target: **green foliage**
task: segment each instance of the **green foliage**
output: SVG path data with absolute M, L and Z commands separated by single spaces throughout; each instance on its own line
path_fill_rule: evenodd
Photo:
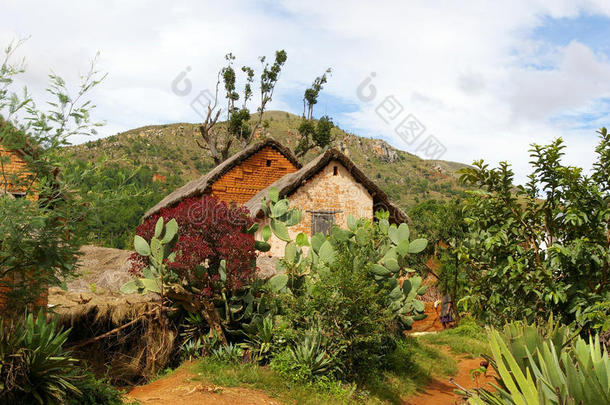
M 263 210 L 270 218 L 271 226 L 262 229 L 263 238 L 268 239 L 272 233 L 281 239 L 287 241 L 284 258 L 280 260 L 279 267 L 283 272 L 270 279 L 268 283 L 270 290 L 283 298 L 282 310 L 289 325 L 285 332 L 284 342 L 295 344 L 299 351 L 286 351 L 281 368 L 299 370 L 299 375 L 312 379 L 315 374 L 310 370 L 313 360 L 323 361 L 324 367 L 316 368 L 330 374 L 330 366 L 346 379 L 360 378 L 375 369 L 381 358 L 391 349 L 392 340 L 388 332 L 399 333 L 401 327 L 409 327 L 413 322 L 413 316 L 423 318 L 424 304 L 416 298 L 425 292 L 420 276 L 413 276 L 400 285 L 397 278 L 415 272 L 408 267 L 408 257 L 424 250 L 428 241 L 424 239 L 411 240 L 408 225 L 389 225 L 387 212 L 377 212 L 377 221 L 348 217 L 349 230 L 334 226 L 330 235 L 316 234 L 310 239 L 304 234 L 299 234 L 295 241 L 291 241 L 288 227 L 297 223 L 301 213 L 289 207 L 289 201 L 279 198 L 278 190 L 272 189 L 263 201 Z M 312 337 L 307 330 L 318 330 L 320 336 Z M 302 359 L 309 354 L 308 361 Z
M 60 147 L 68 145 L 68 140 L 71 136 L 92 134 L 99 124 L 92 122 L 89 112 L 92 107 L 87 98 L 90 91 L 103 79 L 95 70 L 93 64 L 89 72 L 83 77 L 77 94 L 70 94 L 66 82 L 55 74 L 48 75 L 50 82 L 47 89 L 50 98 L 48 111 L 41 111 L 25 88 L 12 92 L 14 81 L 24 70 L 23 65 L 13 65 L 10 60 L 16 46 L 10 46 L 6 49 L 0 70 L 0 141 L 4 149 L 17 152 L 26 164 L 24 171 L 14 172 L 8 170 L 9 155 L 0 156 L 0 263 L 0 298 L 9 305 L 3 310 L 16 316 L 22 313 L 26 306 L 33 304 L 48 286 L 59 285 L 64 278 L 73 275 L 73 267 L 77 259 L 77 252 L 83 240 L 78 231 L 78 224 L 87 214 L 87 195 L 73 195 L 74 184 L 58 175 L 67 163 L 58 152 Z M 12 192 L 19 192 L 24 198 L 10 198 Z
M 292 347 L 288 347 L 284 352 L 277 355 L 273 360 L 270 366 L 291 381 L 303 383 L 313 381 L 324 376 L 332 376 L 333 368 L 333 360 L 322 346 L 321 343 L 322 336 L 319 330 L 309 330 L 303 335 L 302 340 L 295 343 Z
M 610 134 L 603 128 L 599 131 L 600 143 L 596 150 L 597 157 L 591 177 L 585 176 L 579 168 L 561 165 L 564 146 L 561 138 L 546 146 L 532 145 L 530 156 L 534 169 L 526 185 L 513 187 L 513 170 L 506 162 L 501 162 L 499 168 L 491 169 L 481 161 L 475 162 L 474 167 L 461 170 L 463 182 L 483 189 L 470 195 L 464 209 L 465 221 L 468 225 L 468 232 L 456 250 L 458 260 L 468 272 L 467 298 L 462 301 L 475 315 L 490 323 L 501 324 L 506 320 L 526 318 L 530 321 L 554 312 L 565 324 L 576 320 L 585 330 L 604 323 L 596 320 L 603 316 L 604 302 L 610 301 L 610 240 L 607 233 L 610 220 L 610 161 L 606 148 L 610 139 Z M 597 305 L 598 315 L 592 314 L 586 309 Z
M 332 134 L 332 130 L 335 126 L 331 118 L 327 116 L 323 116 L 316 122 L 312 119 L 303 119 L 298 129 L 299 137 L 300 137 L 299 142 L 295 150 L 295 154 L 298 156 L 303 156 L 310 150 L 316 147 L 323 149 L 331 145 L 333 139 Z
M 182 324 L 180 326 L 181 331 L 180 336 L 183 341 L 180 347 L 182 359 L 189 360 L 210 354 L 212 350 L 219 346 L 219 339 L 215 331 L 211 330 L 203 316 L 199 313 L 187 313 Z
M 176 175 L 170 176 L 163 182 L 153 182 L 153 175 L 157 172 L 147 166 L 134 167 L 134 160 L 123 157 L 114 159 L 106 154 L 90 160 L 82 160 L 72 152 L 64 152 L 67 162 L 61 173 L 61 177 L 74 184 L 79 194 L 87 196 L 87 215 L 77 225 L 77 232 L 83 235 L 88 243 L 121 249 L 132 249 L 134 230 L 140 223 L 143 215 L 149 208 L 182 183 Z M 135 155 L 140 156 L 144 153 L 145 145 L 141 145 Z M 203 162 L 197 161 L 194 165 L 204 169 Z
M 318 100 L 319 94 L 323 87 L 327 82 L 328 77 L 332 72 L 331 68 L 329 68 L 320 76 L 315 78 L 313 82 L 311 87 L 305 90 L 303 100 L 304 111 L 303 114 L 303 118 L 306 118 L 307 120 L 311 120 L 313 116 L 313 109 Z
M 143 238 L 138 235 L 134 236 L 134 247 L 136 252 L 140 255 L 149 259 L 148 266 L 143 267 L 141 270 L 143 277 L 136 278 L 124 284 L 121 288 L 121 292 L 128 294 L 137 292 L 142 294 L 150 292 L 157 293 L 164 297 L 164 288 L 170 276 L 167 266 L 167 262 L 173 262 L 176 254 L 171 251 L 177 240 L 178 225 L 175 219 L 171 219 L 166 224 L 161 216 L 157 222 L 155 228 L 154 235 L 151 240 L 150 244 Z
M 81 393 L 81 396 L 77 398 L 75 397 L 66 398 L 64 403 L 68 405 L 121 405 L 125 404 L 122 392 L 114 387 L 105 379 L 98 379 L 91 373 L 87 372 L 82 378 L 75 381 L 74 384 Z
M 263 319 L 261 323 L 254 323 L 254 326 L 250 329 L 255 329 L 247 334 L 247 339 L 243 346 L 251 353 L 253 361 L 260 363 L 266 363 L 270 360 L 274 336 L 274 327 L 272 318 L 268 316 Z
M 243 357 L 243 350 L 238 346 L 231 343 L 212 350 L 211 354 L 213 358 L 220 362 L 231 363 L 235 364 L 240 362 Z
M 420 256 L 423 260 L 427 260 L 430 255 L 435 255 L 440 261 L 441 267 L 434 271 L 439 281 L 437 285 L 443 293 L 450 295 L 455 303 L 464 295 L 464 288 L 467 284 L 466 271 L 462 269 L 460 263 L 457 259 L 457 253 L 456 248 L 465 236 L 467 229 L 462 213 L 463 203 L 460 198 L 447 201 L 428 200 L 414 207 L 409 211 L 409 215 L 417 232 L 428 239 L 429 243 L 424 255 Z M 418 262 L 416 267 L 424 267 L 422 262 Z
M 588 341 L 578 337 L 573 341 L 565 341 L 565 327 L 558 327 L 551 322 L 547 330 L 538 334 L 539 329 L 535 325 L 513 324 L 508 325 L 504 333 L 494 330 L 490 331 L 489 336 L 493 357 L 492 365 L 498 376 L 498 385 L 494 391 L 480 390 L 476 393 L 469 393 L 472 397 L 469 402 L 473 404 L 521 404 L 525 405 L 550 404 L 593 404 L 610 402 L 610 359 L 606 350 L 601 347 L 598 338 L 590 336 Z
M 32 314 L 28 314 L 25 318 L 15 322 L 0 318 L 0 402 L 10 404 L 20 404 L 27 403 L 36 404 L 59 403 L 72 396 L 80 397 L 81 393 L 77 387 L 77 382 L 80 377 L 74 371 L 78 361 L 70 357 L 70 353 L 64 352 L 62 347 L 67 338 L 69 331 L 57 330 L 57 320 L 47 321 L 45 315 L 41 310 L 35 318 Z

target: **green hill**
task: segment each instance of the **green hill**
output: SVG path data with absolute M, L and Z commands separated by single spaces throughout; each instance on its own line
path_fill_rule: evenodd
M 444 200 L 463 194 L 465 188 L 458 184 L 455 171 L 466 165 L 460 163 L 437 160 L 424 160 L 414 155 L 394 148 L 382 140 L 360 137 L 344 131 L 339 128 L 333 128 L 334 146 L 345 153 L 398 204 L 406 210 L 422 201 L 430 199 Z M 196 124 L 179 123 L 175 124 L 147 126 L 131 130 L 109 137 L 69 147 L 69 151 L 78 158 L 87 161 L 93 160 L 105 154 L 112 160 L 120 161 L 122 166 L 142 167 L 149 173 L 163 175 L 172 186 L 183 184 L 207 172 L 213 167 L 212 160 L 206 151 L 199 148 L 195 141 L 199 135 Z M 286 112 L 270 111 L 265 114 L 265 128 L 262 135 L 271 136 L 293 150 L 296 146 L 298 140 L 297 131 L 301 117 Z M 318 151 L 312 150 L 302 160 L 306 162 L 312 159 Z

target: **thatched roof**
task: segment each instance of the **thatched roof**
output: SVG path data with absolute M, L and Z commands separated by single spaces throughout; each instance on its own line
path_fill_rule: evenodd
M 144 214 L 144 218 L 151 216 L 164 208 L 169 207 L 181 201 L 186 198 L 203 195 L 211 189 L 212 184 L 234 167 L 254 154 L 263 148 L 271 146 L 277 150 L 292 163 L 298 168 L 303 167 L 294 154 L 287 148 L 269 137 L 268 139 L 252 145 L 234 155 L 226 160 L 206 174 L 186 184 L 172 192 Z
M 382 190 L 359 169 L 352 160 L 336 149 L 330 149 L 313 160 L 296 172 L 286 175 L 258 193 L 248 201 L 244 206 L 249 209 L 252 216 L 255 217 L 262 212 L 261 205 L 262 198 L 267 196 L 268 192 L 271 187 L 277 188 L 281 197 L 288 197 L 307 181 L 321 171 L 330 162 L 334 160 L 339 161 L 350 173 L 354 178 L 366 188 L 373 198 L 375 210 L 383 209 L 390 212 L 390 220 L 395 223 L 410 222 L 410 220 L 406 213 L 390 200 L 386 193 Z

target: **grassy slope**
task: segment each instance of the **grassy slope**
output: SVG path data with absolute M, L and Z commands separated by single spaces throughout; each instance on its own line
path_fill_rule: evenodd
M 440 161 L 426 161 L 414 155 L 393 148 L 381 140 L 358 137 L 335 127 L 333 131 L 335 138 L 335 146 L 347 151 L 356 164 L 400 205 L 405 209 L 427 199 L 447 199 L 463 193 L 464 188 L 458 184 L 454 172 L 465 165 L 460 163 Z M 183 184 L 212 169 L 211 158 L 195 144 L 198 134 L 196 124 L 174 124 L 142 127 L 99 140 L 68 148 L 80 159 L 90 160 L 106 154 L 115 159 L 125 158 L 123 165 L 147 166 L 155 173 L 167 176 L 178 175 Z M 265 114 L 265 120 L 269 124 L 264 134 L 274 138 L 293 149 L 297 143 L 297 130 L 300 120 L 299 116 L 279 111 L 271 111 Z M 317 151 L 311 151 L 303 160 L 308 161 L 315 157 Z M 388 160 L 387 155 L 395 156 Z

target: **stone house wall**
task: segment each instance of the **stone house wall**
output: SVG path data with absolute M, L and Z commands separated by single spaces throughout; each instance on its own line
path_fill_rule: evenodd
M 356 181 L 347 169 L 338 161 L 330 161 L 326 166 L 288 197 L 291 207 L 298 208 L 303 212 L 302 222 L 289 228 L 290 237 L 294 240 L 297 234 L 302 232 L 311 237 L 312 231 L 312 211 L 334 211 L 334 223 L 343 228 L 347 228 L 347 218 L 349 214 L 358 217 L 373 218 L 373 198 L 365 187 Z M 272 236 L 270 240 L 271 250 L 266 255 L 276 257 L 283 257 L 286 243 Z M 256 236 L 256 240 L 262 240 L 261 231 L 262 227 L 269 222 L 266 218 L 259 222 L 259 229 Z

